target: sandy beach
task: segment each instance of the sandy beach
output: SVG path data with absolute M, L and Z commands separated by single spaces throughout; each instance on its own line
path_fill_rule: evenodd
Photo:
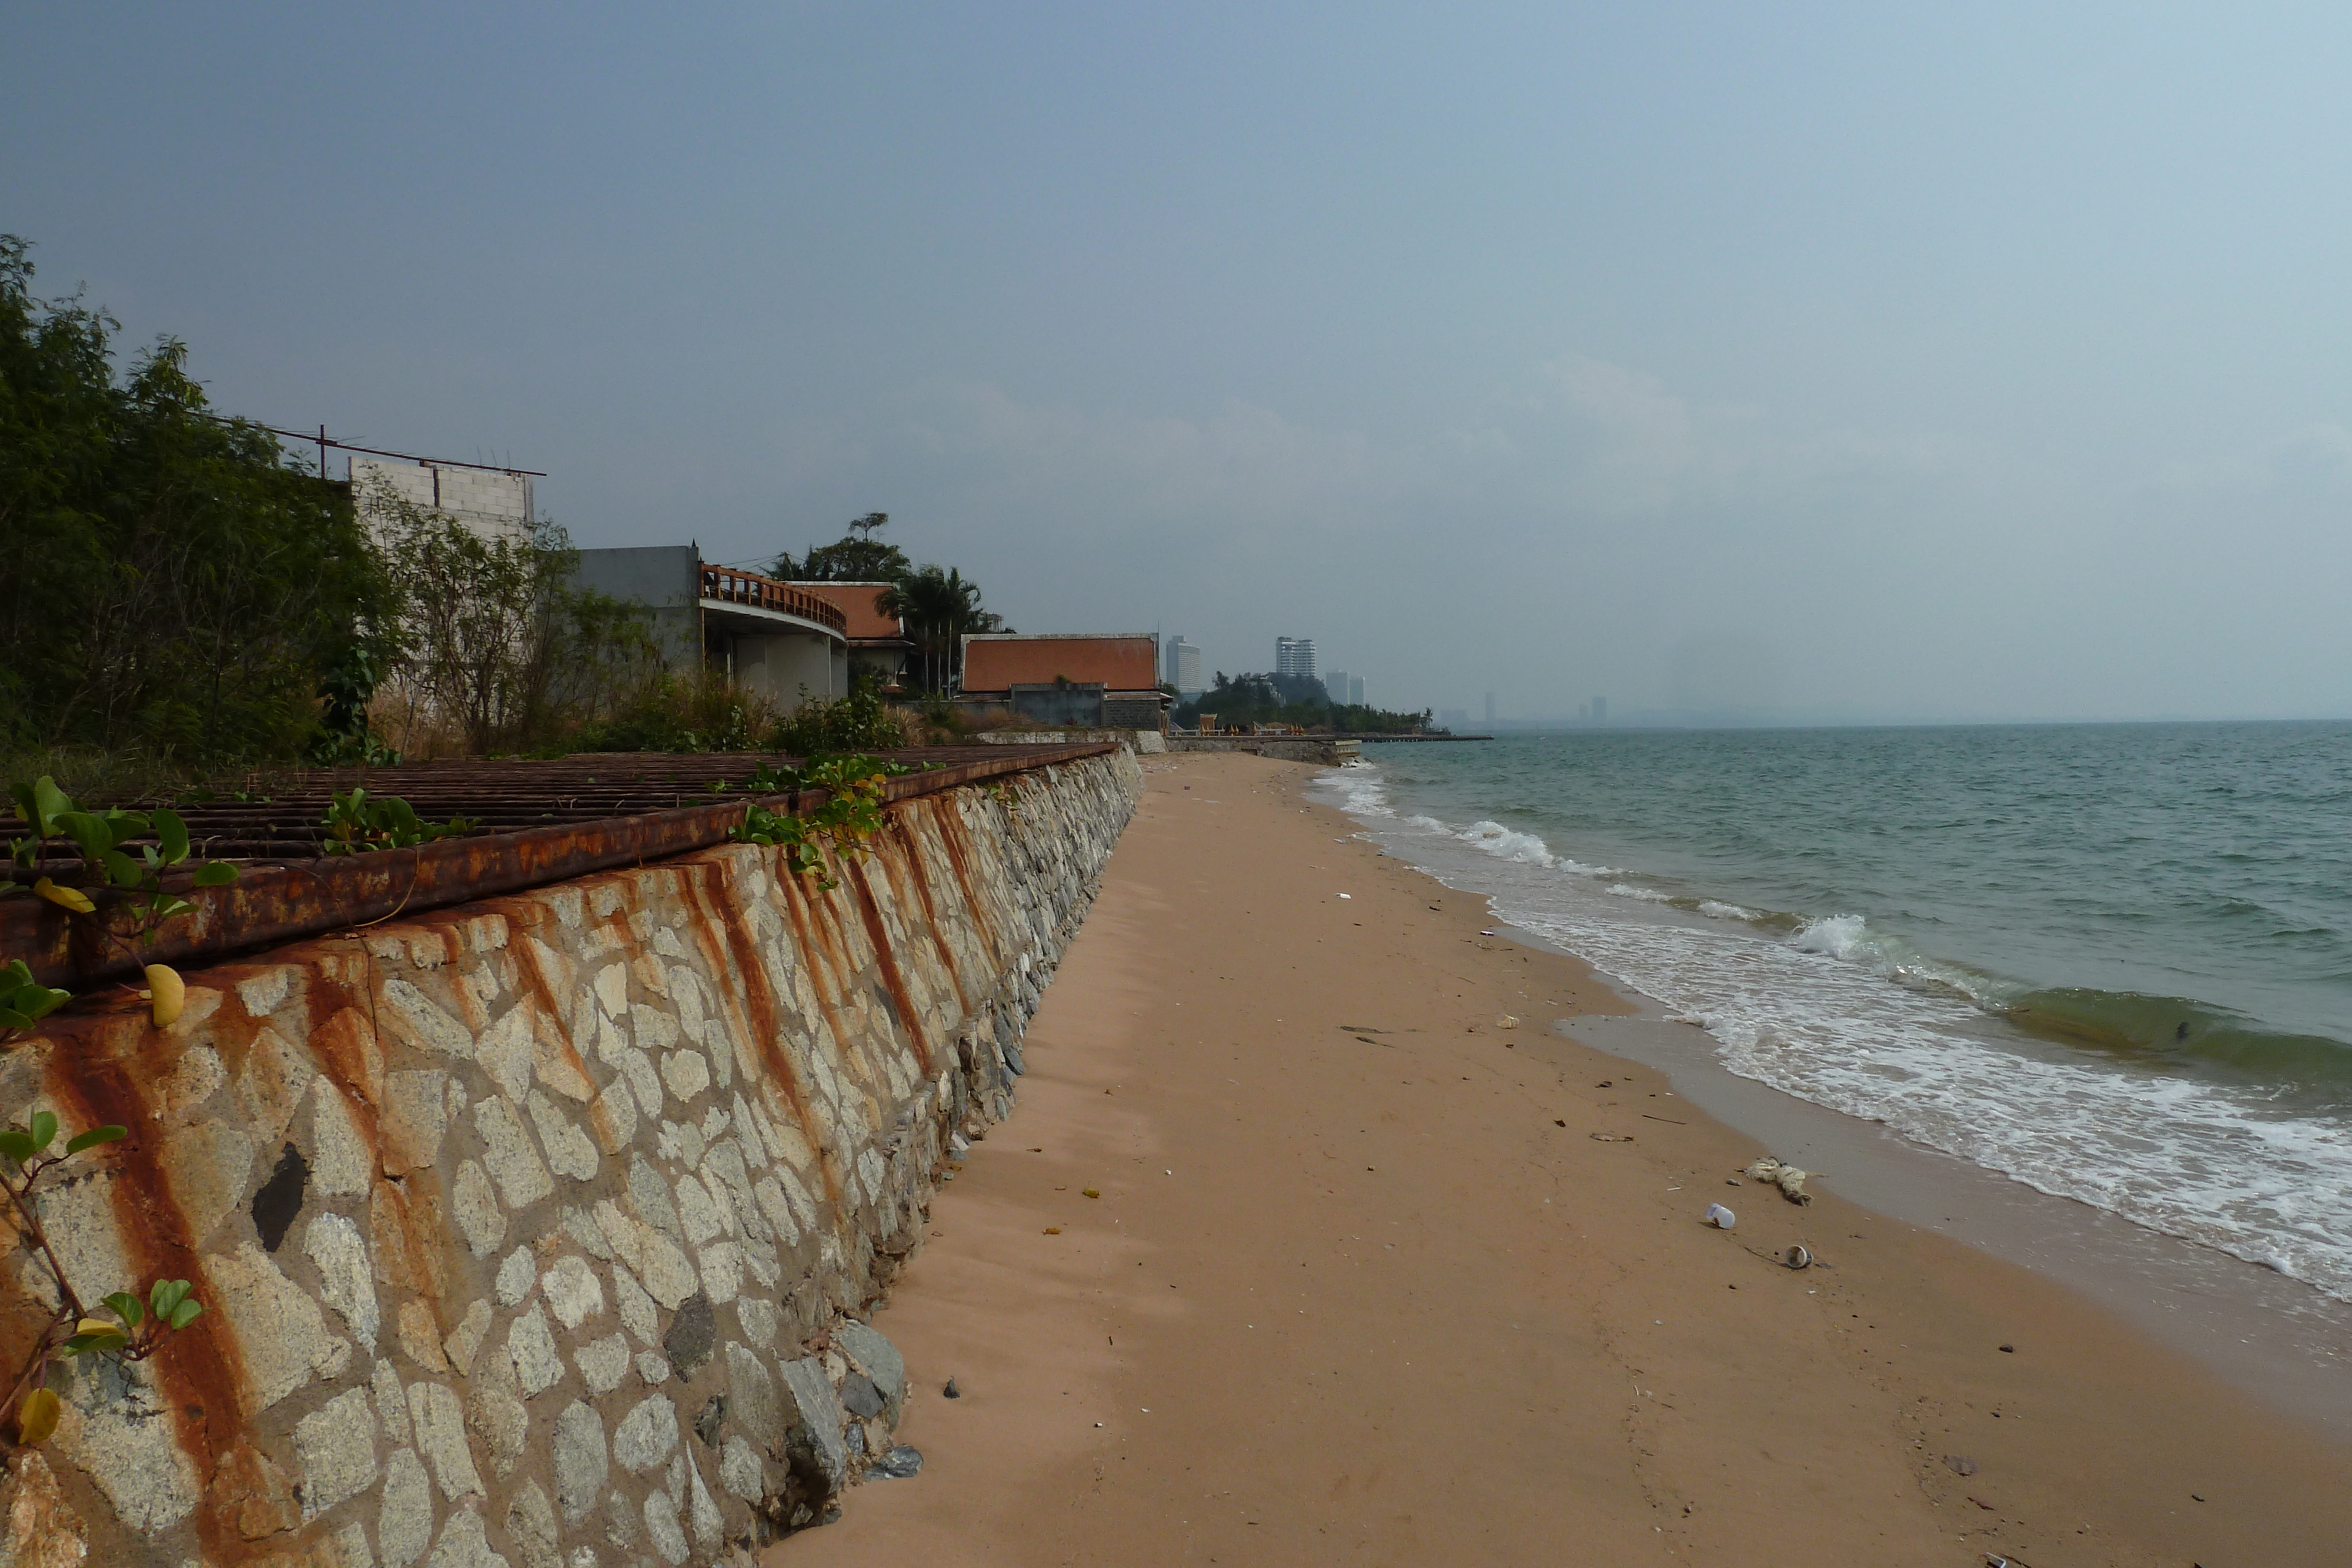
M 901 1436 L 927 1458 L 919 1478 L 859 1486 L 838 1522 L 770 1548 L 768 1563 L 1694 1563 L 1706 1564 L 2311 1565 L 2346 1561 L 2352 1527 L 2352 1452 L 2042 1276 L 1853 1205 L 1827 1179 L 1808 1207 L 1732 1175 L 1764 1149 L 1692 1109 L 1659 1073 L 1561 1039 L 1552 1020 L 1629 1009 L 1580 963 L 1487 935 L 1485 906 L 1347 837 L 1353 824 L 1303 793 L 1313 768 L 1238 756 L 1151 758 L 1149 793 L 1030 1031 L 1021 1100 L 934 1205 L 922 1247 L 875 1322 L 904 1350 L 914 1386 Z M 1824 1265 L 1796 1272 L 1777 1258 L 1800 1243 Z M 1717 1200 L 1738 1214 L 1728 1234 L 1700 1219 Z

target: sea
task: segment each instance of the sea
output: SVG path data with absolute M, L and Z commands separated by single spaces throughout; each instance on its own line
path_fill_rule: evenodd
M 1722 1068 L 2035 1187 L 2283 1274 L 2352 1302 L 2352 724 L 2253 723 L 1705 731 L 1591 730 L 1451 744 L 1378 745 L 1316 786 L 1383 845 L 1454 886 L 1487 894 L 1499 918 L 1574 953 L 1669 1014 L 1703 1025 Z

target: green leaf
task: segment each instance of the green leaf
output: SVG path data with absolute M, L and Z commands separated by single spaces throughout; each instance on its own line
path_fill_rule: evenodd
M 108 825 L 112 842 L 111 847 L 117 847 L 148 831 L 149 820 L 146 816 L 114 809 L 108 811 L 104 819 Z
M 37 987 L 29 1006 L 26 1001 L 26 993 L 20 992 L 16 998 L 17 1009 L 35 1019 L 44 1017 L 71 998 L 71 993 L 62 989 Z
M 128 1326 L 135 1329 L 145 1317 L 145 1308 L 137 1296 L 129 1292 L 117 1292 L 104 1297 L 102 1302 L 115 1312 Z
M 188 1281 L 171 1281 L 159 1279 L 151 1286 L 150 1307 L 159 1319 L 168 1319 L 191 1292 L 192 1285 Z
M 26 1012 L 0 1004 L 0 1030 L 14 1030 L 30 1027 L 34 1018 Z
M 30 1159 L 37 1148 L 29 1134 L 19 1130 L 10 1129 L 0 1132 L 0 1154 L 21 1164 Z
M 35 822 L 37 831 L 46 837 L 57 832 L 56 821 L 60 815 L 77 810 L 75 802 L 58 787 L 51 777 L 45 775 L 36 781 L 30 791 L 36 813 L 30 820 Z
M 138 863 L 119 850 L 110 848 L 105 850 L 97 857 L 104 866 L 109 875 L 118 885 L 127 889 L 136 889 L 145 879 L 145 874 Z
M 118 1124 L 109 1124 L 89 1130 L 70 1139 L 66 1147 L 67 1155 L 76 1155 L 86 1149 L 127 1137 L 127 1128 Z
M 114 847 L 111 829 L 101 818 L 84 811 L 68 810 L 57 816 L 56 826 L 72 839 L 82 852 L 85 859 L 94 861 Z
M 176 1331 L 186 1328 L 204 1310 L 202 1303 L 194 1300 L 183 1300 L 175 1305 L 169 1314 L 167 1320 L 171 1328 Z
M 193 875 L 193 884 L 201 887 L 223 886 L 233 883 L 237 879 L 238 870 L 235 865 L 214 860 L 199 867 Z
M 174 810 L 163 807 L 153 813 L 152 822 L 159 840 L 162 857 L 168 863 L 175 863 L 185 859 L 190 852 L 189 831 L 184 821 Z
M 30 1118 L 29 1127 L 33 1146 L 36 1152 L 45 1149 L 54 1138 L 58 1130 L 58 1119 L 54 1113 L 44 1110 L 35 1112 Z

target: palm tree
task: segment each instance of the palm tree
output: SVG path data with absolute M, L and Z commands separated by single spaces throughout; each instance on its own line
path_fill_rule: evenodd
M 1003 618 L 982 609 L 980 586 L 961 578 L 959 570 L 928 565 L 902 579 L 877 599 L 877 610 L 899 619 L 921 653 L 926 690 L 941 693 L 957 674 L 957 654 L 962 635 L 995 629 Z

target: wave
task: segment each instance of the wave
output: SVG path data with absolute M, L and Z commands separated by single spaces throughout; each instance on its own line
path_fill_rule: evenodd
M 1536 865 L 1583 876 L 1599 877 L 1620 875 L 1613 868 L 1583 863 L 1554 854 L 1542 838 L 1484 819 L 1453 834 L 1465 843 L 1503 861 Z M 1444 830 L 1445 825 L 1431 817 L 1414 819 Z
M 2233 1011 L 2189 998 L 2070 988 L 2026 991 L 2000 1010 L 2009 1022 L 2038 1037 L 2135 1062 L 2195 1069 L 2221 1068 L 2282 1089 L 2340 1092 L 2352 1092 L 2352 1043 L 2324 1036 L 2275 1031 Z
M 1445 881 L 1486 893 L 1499 916 L 1577 953 L 1616 979 L 1706 1026 L 1726 1068 L 2054 1194 L 2105 1207 L 2148 1228 L 2203 1243 L 2352 1301 L 2352 1212 L 2330 1197 L 2352 1187 L 2352 1042 L 2265 1030 L 2258 1020 L 2192 999 L 2081 988 L 2037 988 L 1926 953 L 1853 911 L 1810 915 L 1739 904 L 1561 857 L 1538 837 L 1486 819 L 1462 830 L 1419 813 L 1396 845 Z

